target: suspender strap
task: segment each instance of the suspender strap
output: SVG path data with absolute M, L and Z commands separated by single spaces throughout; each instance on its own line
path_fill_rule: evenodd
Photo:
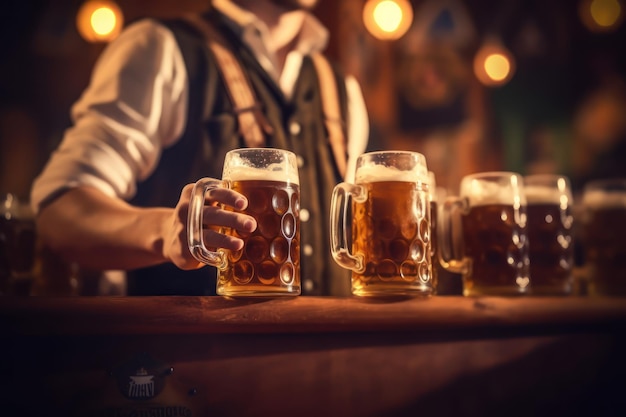
M 335 76 L 327 59 L 321 53 L 316 53 L 311 56 L 318 75 L 325 124 L 329 140 L 338 169 L 342 178 L 345 178 L 347 161 L 347 157 L 346 142 L 339 103 L 338 91 Z
M 226 89 L 235 108 L 239 123 L 240 131 L 248 147 L 261 147 L 266 143 L 261 128 L 272 129 L 262 114 L 261 109 L 254 95 L 252 87 L 239 62 L 228 47 L 226 41 L 221 34 L 200 15 L 188 14 L 185 19 L 202 33 L 215 57 L 226 85 Z M 347 161 L 346 140 L 344 132 L 335 75 L 327 59 L 321 53 L 314 53 L 312 58 L 318 77 L 325 124 L 334 158 L 340 175 L 345 178 Z
M 252 88 L 239 62 L 227 46 L 227 42 L 219 31 L 215 30 L 201 15 L 190 14 L 185 16 L 187 21 L 203 34 L 210 49 L 214 55 L 239 122 L 240 133 L 248 147 L 262 147 L 266 142 L 260 127 L 268 125 L 267 122 L 261 124 L 258 119 L 261 115 L 261 109 L 256 99 Z

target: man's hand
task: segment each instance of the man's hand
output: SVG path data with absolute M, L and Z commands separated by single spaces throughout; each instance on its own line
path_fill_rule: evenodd
M 250 233 L 256 229 L 257 223 L 253 217 L 236 211 L 225 210 L 221 207 L 227 206 L 237 210 L 244 210 L 248 204 L 248 200 L 241 194 L 227 188 L 218 188 L 208 192 L 203 212 L 203 239 L 207 249 L 214 250 L 221 248 L 234 251 L 239 250 L 243 247 L 243 241 L 235 236 L 231 236 L 218 232 L 223 228 L 230 228 L 245 233 Z M 199 268 L 205 265 L 192 256 L 188 247 L 188 239 L 187 220 L 191 195 L 194 184 L 188 184 L 183 189 L 175 209 L 172 214 L 163 239 L 163 256 L 180 268 L 186 270 Z

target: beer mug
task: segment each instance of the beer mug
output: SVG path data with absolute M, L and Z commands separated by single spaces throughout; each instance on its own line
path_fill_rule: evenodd
M 528 242 L 526 228 L 526 201 L 522 176 L 512 172 L 486 172 L 464 176 L 461 181 L 459 196 L 448 197 L 439 213 L 440 217 L 438 230 L 439 256 L 441 265 L 450 272 L 462 274 L 463 284 L 463 294 L 467 296 L 484 295 L 508 295 L 527 294 L 530 289 Z
M 587 183 L 583 190 L 582 202 L 583 210 L 581 221 L 581 237 L 588 282 L 588 291 L 590 295 L 626 295 L 626 179 L 613 179 L 611 180 L 599 180 Z
M 430 214 L 431 230 L 431 253 L 433 293 L 439 295 L 459 295 L 462 293 L 461 284 L 461 278 L 459 274 L 454 274 L 446 270 L 439 262 L 438 223 L 438 213 L 447 196 L 447 190 L 442 187 L 438 187 L 436 183 L 436 175 L 431 171 L 428 172 L 429 182 Z
M 574 250 L 573 239 L 573 216 L 572 212 L 573 200 L 569 179 L 559 175 L 531 175 L 524 177 L 524 187 L 527 203 L 527 230 L 529 243 L 530 273 L 532 281 L 532 292 L 536 295 L 567 295 L 572 293 L 574 284 L 573 279 Z
M 299 218 L 300 200 L 299 178 L 295 154 L 285 150 L 266 148 L 248 148 L 229 151 L 225 157 L 222 179 L 204 178 L 197 181 L 193 189 L 188 219 L 189 250 L 198 261 L 218 267 L 217 294 L 234 297 L 257 296 L 295 296 L 301 294 L 300 261 L 300 222 Z M 213 251 L 206 248 L 203 239 L 203 209 L 206 194 L 219 187 L 229 188 L 245 195 L 250 202 L 245 212 L 257 221 L 257 229 L 251 233 L 242 234 L 226 228 L 220 232 L 240 237 L 244 242 L 243 249 L 236 251 L 219 250 Z
M 29 295 L 35 273 L 35 255 L 36 233 L 34 216 L 28 204 L 19 200 L 16 195 L 10 193 L 0 196 L 0 295 Z
M 437 217 L 438 204 L 436 178 L 434 172 L 428 170 L 428 184 L 429 190 L 428 197 L 430 212 L 430 235 L 431 239 L 430 246 L 431 272 L 431 278 L 433 293 L 436 293 L 439 285 L 439 267 L 431 260 L 438 260 L 437 223 L 438 215 Z
M 427 168 L 424 156 L 416 152 L 400 151 L 385 151 L 362 154 L 357 161 L 354 184 L 344 182 L 335 186 L 331 199 L 330 229 L 331 251 L 334 260 L 342 267 L 351 270 L 351 290 L 355 296 L 387 296 L 430 295 L 433 291 L 431 263 L 430 255 L 431 251 L 430 205 Z

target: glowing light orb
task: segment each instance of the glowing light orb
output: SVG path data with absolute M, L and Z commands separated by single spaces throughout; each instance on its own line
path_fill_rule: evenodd
M 499 53 L 495 53 L 488 56 L 485 60 L 485 65 L 484 63 L 485 70 L 488 76 L 495 81 L 501 81 L 505 79 L 509 75 L 510 69 L 510 63 L 507 57 Z
M 90 42 L 109 42 L 118 36 L 123 26 L 123 13 L 117 4 L 111 0 L 87 0 L 81 6 L 77 14 L 76 21 L 77 28 L 81 36 L 86 40 Z
M 403 19 L 403 14 L 399 5 L 395 2 L 390 0 L 382 1 L 375 6 L 373 14 L 374 20 L 383 31 L 391 33 L 398 29 Z
M 413 20 L 413 10 L 411 5 L 408 0 L 368 0 L 363 9 L 363 20 L 367 29 L 374 37 L 384 40 L 392 40 L 397 39 L 404 35 L 410 27 Z
M 598 25 L 604 27 L 612 27 L 618 20 L 621 13 L 621 6 L 617 0 L 595 0 L 591 2 L 590 10 L 591 16 Z
M 600 33 L 613 31 L 620 27 L 624 18 L 624 14 L 622 0 L 581 0 L 579 4 L 579 16 L 583 24 L 592 32 Z
M 90 19 L 91 25 L 95 33 L 101 36 L 104 36 L 110 33 L 115 29 L 117 20 L 114 12 L 109 8 L 105 7 L 101 7 L 93 12 Z
M 500 86 L 506 84 L 512 78 L 515 68 L 515 61 L 513 55 L 500 43 L 489 39 L 478 51 L 474 58 L 474 72 L 478 80 L 483 84 L 487 86 Z

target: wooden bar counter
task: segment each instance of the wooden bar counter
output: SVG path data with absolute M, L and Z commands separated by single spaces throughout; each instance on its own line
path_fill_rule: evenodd
M 0 299 L 0 315 L 2 356 L 0 392 L 0 415 L 7 416 L 368 416 L 626 416 L 626 298 L 572 297 L 522 297 L 518 298 L 437 296 L 424 299 L 365 300 L 356 298 L 306 297 L 279 299 L 234 300 L 218 297 L 7 297 Z

